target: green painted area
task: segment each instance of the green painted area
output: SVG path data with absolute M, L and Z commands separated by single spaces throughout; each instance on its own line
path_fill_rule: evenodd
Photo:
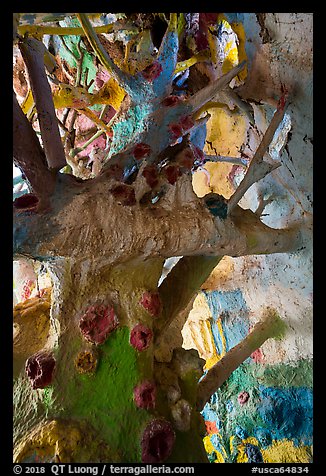
M 54 402 L 53 395 L 54 390 L 53 386 L 49 386 L 43 389 L 43 402 L 45 406 L 46 410 L 46 416 L 47 416 L 52 407 Z
M 244 363 L 235 370 L 228 379 L 217 392 L 217 399 L 213 399 L 203 412 L 205 419 L 212 420 L 212 415 L 216 415 L 218 419 L 217 425 L 220 429 L 223 445 L 227 452 L 229 451 L 229 439 L 231 435 L 236 435 L 236 428 L 244 428 L 247 432 L 248 436 L 254 436 L 256 428 L 263 428 L 270 429 L 257 410 L 263 404 L 259 387 L 263 386 L 277 389 L 304 388 L 311 389 L 313 383 L 312 360 L 303 359 L 297 363 L 284 363 L 275 365 L 265 366 L 260 364 Z M 249 393 L 249 399 L 242 407 L 239 403 L 237 399 L 240 392 L 245 391 Z M 233 443 L 234 447 L 242 441 L 236 436 Z
M 283 320 L 277 312 L 277 311 L 273 309 L 274 310 L 268 311 L 273 313 L 274 321 L 272 328 L 272 337 L 277 340 L 282 340 L 285 336 L 288 327 L 284 320 Z
M 61 59 L 65 60 L 72 68 L 77 68 L 77 60 L 80 56 L 78 50 L 77 45 L 81 37 L 73 35 L 67 35 L 64 37 L 64 41 L 67 47 L 72 53 L 72 54 L 63 46 L 61 46 L 60 51 L 60 55 Z M 83 45 L 83 41 L 81 44 L 81 49 L 83 53 L 83 57 L 81 79 L 82 84 L 85 84 L 85 79 L 87 76 L 87 83 L 96 78 L 97 68 L 94 61 L 94 55 L 88 52 Z M 74 18 L 67 18 L 62 22 L 62 26 L 73 27 L 80 27 L 78 19 Z M 93 85 L 92 85 L 88 91 L 92 93 Z
M 75 356 L 84 344 L 80 337 L 69 343 L 69 356 L 62 356 L 61 365 L 66 361 L 65 372 L 60 372 L 56 379 L 57 409 L 60 404 L 63 408 L 59 416 L 74 419 L 85 419 L 99 433 L 101 437 L 110 448 L 111 461 L 138 462 L 140 458 L 140 444 L 141 432 L 150 416 L 146 411 L 136 407 L 133 400 L 133 389 L 140 379 L 138 362 L 139 354 L 129 343 L 129 328 L 123 327 L 113 332 L 104 344 L 99 347 L 99 361 L 97 370 L 94 375 L 78 374 L 72 364 Z

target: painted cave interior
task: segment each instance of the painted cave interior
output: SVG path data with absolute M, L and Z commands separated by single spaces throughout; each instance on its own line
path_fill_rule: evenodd
M 14 462 L 86 463 L 91 462 L 141 463 L 311 463 L 313 446 L 312 349 L 312 49 L 312 13 L 14 13 L 13 18 L 13 100 L 14 174 L 13 185 L 14 243 L 13 276 Z

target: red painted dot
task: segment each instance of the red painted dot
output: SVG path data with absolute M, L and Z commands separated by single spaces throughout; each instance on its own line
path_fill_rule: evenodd
M 169 125 L 169 129 L 173 139 L 177 139 L 181 137 L 182 137 L 183 133 L 183 129 L 182 128 L 179 124 L 175 123 L 173 123 Z
M 117 185 L 109 190 L 109 191 L 116 199 L 119 203 L 125 206 L 131 206 L 136 204 L 135 192 L 133 188 L 132 187 L 125 184 L 120 184 L 122 185 Z
M 137 144 L 136 144 L 133 150 L 133 154 L 136 160 L 140 160 L 149 155 L 151 151 L 151 147 L 147 144 L 143 143 L 139 143 Z
M 94 344 L 100 344 L 104 343 L 107 338 L 112 331 L 118 326 L 119 322 L 114 310 L 113 306 L 98 305 L 94 305 L 87 308 L 85 313 L 81 318 L 79 323 L 79 327 L 82 334 L 86 340 Z
M 145 292 L 144 292 L 139 302 L 153 317 L 156 317 L 161 313 L 162 305 L 160 298 L 159 293 L 154 293 L 147 291 Z
M 154 61 L 151 65 L 147 66 L 142 72 L 143 77 L 148 81 L 152 81 L 158 77 L 161 73 L 163 69 L 161 64 L 157 61 Z
M 203 161 L 204 163 L 205 157 L 204 152 L 198 147 L 197 146 L 193 146 L 194 156 L 195 154 L 195 160 L 196 160 L 202 163 Z
M 155 188 L 158 184 L 159 183 L 158 176 L 158 171 L 156 166 L 154 165 L 147 165 L 144 169 L 142 173 L 142 174 L 145 178 L 147 183 L 151 188 Z
M 15 208 L 24 210 L 33 209 L 36 207 L 39 201 L 36 195 L 31 193 L 27 193 L 19 197 L 14 200 L 13 205 Z
M 177 160 L 180 165 L 185 168 L 189 170 L 193 167 L 194 162 L 195 158 L 194 154 L 190 148 L 188 148 L 190 147 L 186 148 L 181 152 L 177 155 Z
M 175 434 L 171 423 L 163 418 L 159 418 L 151 421 L 147 426 L 144 431 L 141 442 L 142 458 L 142 463 L 161 463 L 169 457 L 172 451 L 175 441 Z
M 134 400 L 137 407 L 147 409 L 151 409 L 155 408 L 156 392 L 156 386 L 154 382 L 145 381 L 140 384 L 134 388 Z
M 182 175 L 182 174 L 179 167 L 174 165 L 169 165 L 171 166 L 164 167 L 164 169 L 163 169 L 169 183 L 172 185 L 177 181 L 178 177 Z
M 139 322 L 132 330 L 130 336 L 130 343 L 133 347 L 139 351 L 141 351 L 146 350 L 149 346 L 152 340 L 153 334 L 151 330 L 146 326 L 140 323 Z
M 124 173 L 123 169 L 120 165 L 116 164 L 113 164 L 109 166 L 106 173 L 108 175 L 116 180 L 121 181 L 123 178 Z
M 163 98 L 162 105 L 163 105 L 167 107 L 172 107 L 182 102 L 182 98 L 178 97 L 180 96 L 173 95 L 169 95 L 171 96 L 167 96 L 164 100 Z
M 188 130 L 194 126 L 195 122 L 192 117 L 188 115 L 189 116 L 183 116 L 179 122 L 184 132 Z
M 28 358 L 26 362 L 25 369 L 27 375 L 31 381 L 32 387 L 33 389 L 44 388 L 52 382 L 55 365 L 55 360 L 53 356 L 50 352 L 41 351 Z

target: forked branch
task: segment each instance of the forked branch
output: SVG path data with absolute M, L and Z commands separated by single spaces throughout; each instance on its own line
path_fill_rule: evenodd
M 246 173 L 238 188 L 231 197 L 228 202 L 228 214 L 230 214 L 236 205 L 251 186 L 263 178 L 273 170 L 281 165 L 281 162 L 268 163 L 263 160 L 265 154 L 273 138 L 277 128 L 283 119 L 286 107 L 283 105 L 277 109 L 264 135 L 262 140 L 253 157 Z

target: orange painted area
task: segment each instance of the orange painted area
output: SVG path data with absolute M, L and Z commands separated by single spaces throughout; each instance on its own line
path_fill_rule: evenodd
M 216 422 L 214 421 L 205 421 L 206 430 L 209 435 L 213 434 L 217 434 L 218 432 L 218 430 L 216 426 Z

